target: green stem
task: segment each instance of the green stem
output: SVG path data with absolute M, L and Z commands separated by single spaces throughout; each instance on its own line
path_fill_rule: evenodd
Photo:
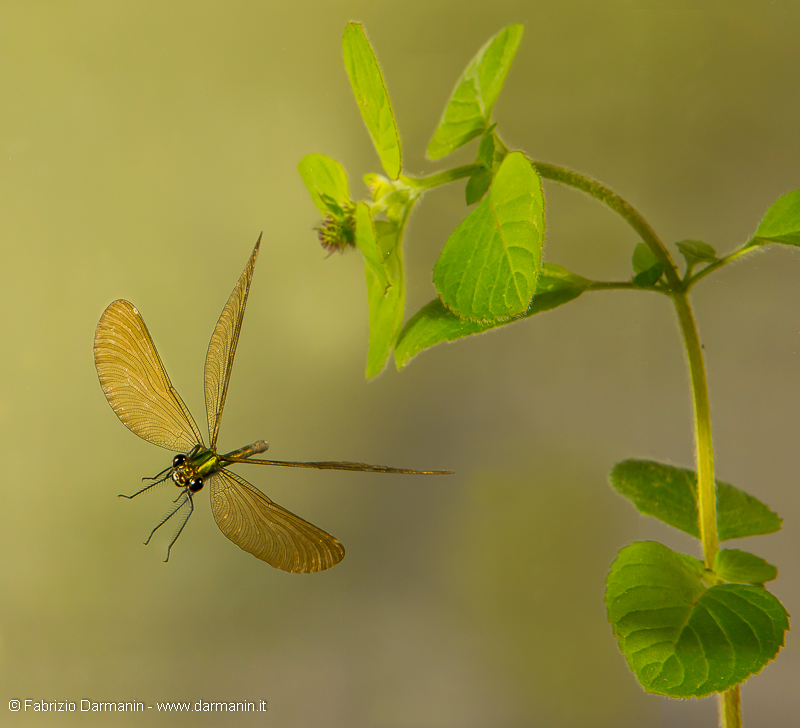
M 718 695 L 719 713 L 719 724 L 720 728 L 742 728 L 740 704 L 740 688 L 737 686 Z
M 746 246 L 712 263 L 697 273 L 689 277 L 685 284 L 686 291 L 697 282 L 726 264 L 744 255 L 759 249 L 760 246 L 754 246 L 749 243 Z
M 678 271 L 668 251 L 656 233 L 638 211 L 612 190 L 594 179 L 565 168 L 537 161 L 531 162 L 542 177 L 574 187 L 583 191 L 607 205 L 621 216 L 639 234 L 643 241 L 651 250 L 664 268 L 666 277 L 672 289 L 681 291 L 682 283 Z
M 429 189 L 461 179 L 469 177 L 476 171 L 482 168 L 482 164 L 471 164 L 450 169 L 427 177 L 419 178 L 410 177 L 403 175 L 400 176 L 400 181 L 409 186 L 421 190 Z
M 638 234 L 663 266 L 667 284 L 662 288 L 637 286 L 630 282 L 611 282 L 593 281 L 586 290 L 607 290 L 636 288 L 640 290 L 652 290 L 670 295 L 675 306 L 685 346 L 690 372 L 694 414 L 698 496 L 699 524 L 705 567 L 712 570 L 719 547 L 716 506 L 716 484 L 714 474 L 713 447 L 708 390 L 700 340 L 688 296 L 688 290 L 696 282 L 727 263 L 755 249 L 750 244 L 710 265 L 683 281 L 666 247 L 652 228 L 637 210 L 621 197 L 603 184 L 582 174 L 558 166 L 531 160 L 532 164 L 542 177 L 582 190 L 605 204 L 620 215 Z M 401 177 L 403 183 L 421 190 L 430 188 L 469 176 L 481 166 L 475 164 L 459 167 L 421 179 Z M 735 687 L 719 695 L 720 728 L 741 728 L 740 697 L 739 688 Z
M 617 194 L 596 181 L 565 169 L 541 163 L 534 163 L 541 176 L 581 189 L 603 202 L 617 212 L 636 230 L 664 267 L 668 283 L 667 293 L 672 297 L 678 317 L 689 364 L 694 410 L 696 457 L 698 477 L 698 508 L 705 567 L 712 569 L 719 546 L 716 509 L 716 487 L 714 473 L 713 448 L 708 390 L 700 340 L 687 292 L 690 286 L 726 263 L 752 250 L 752 246 L 743 248 L 713 264 L 685 282 L 681 281 L 677 270 L 662 242 L 641 215 Z M 740 692 L 738 686 L 718 695 L 720 728 L 741 728 Z M 588 290 L 604 290 L 636 287 L 631 284 L 592 282 Z
M 700 518 L 700 532 L 703 549 L 705 567 L 712 570 L 719 547 L 716 508 L 716 495 L 709 399 L 701 345 L 691 307 L 686 292 L 673 292 L 672 297 L 676 309 L 685 346 L 690 370 L 694 410 L 696 455 L 698 479 L 698 507 Z
M 665 288 L 661 288 L 653 286 L 639 286 L 630 281 L 591 281 L 585 290 L 612 290 L 631 289 L 641 291 L 652 291 L 671 295 L 670 291 Z

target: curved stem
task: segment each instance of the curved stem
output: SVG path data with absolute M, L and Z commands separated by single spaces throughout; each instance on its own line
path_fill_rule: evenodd
M 713 569 L 714 560 L 719 548 L 716 507 L 716 494 L 709 399 L 701 346 L 691 307 L 685 292 L 673 292 L 672 297 L 677 313 L 686 350 L 690 371 L 694 409 L 696 456 L 698 480 L 698 503 L 700 534 L 703 547 L 704 562 L 707 569 Z
M 672 289 L 681 290 L 683 286 L 676 267 L 666 247 L 652 228 L 637 210 L 611 189 L 589 177 L 565 168 L 537 161 L 531 162 L 542 177 L 574 187 L 583 191 L 607 205 L 624 218 L 639 235 L 664 267 L 666 277 Z

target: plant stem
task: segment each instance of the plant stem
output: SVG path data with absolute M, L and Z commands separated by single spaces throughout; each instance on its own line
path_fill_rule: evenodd
M 696 454 L 698 478 L 698 502 L 700 534 L 703 548 L 705 568 L 712 569 L 719 546 L 716 511 L 716 491 L 714 475 L 713 449 L 708 391 L 700 341 L 690 304 L 686 292 L 676 291 L 672 295 L 685 345 L 690 370 L 694 410 Z
M 740 705 L 740 688 L 737 686 L 718 695 L 719 715 L 719 724 L 720 728 L 742 728 Z
M 726 264 L 744 255 L 752 252 L 761 248 L 761 246 L 753 246 L 748 244 L 736 251 L 720 259 L 709 265 L 690 277 L 685 283 L 686 291 L 697 282 Z
M 589 291 L 610 290 L 625 290 L 652 291 L 661 293 L 667 295 L 671 295 L 668 289 L 654 286 L 639 286 L 630 281 L 591 281 L 585 290 Z
M 583 191 L 607 205 L 625 219 L 640 236 L 645 244 L 649 247 L 664 268 L 666 277 L 672 289 L 677 290 L 682 289 L 682 282 L 671 256 L 663 243 L 652 228 L 636 209 L 611 189 L 589 177 L 565 168 L 537 161 L 531 162 L 542 177 L 574 187 Z
M 690 370 L 694 412 L 699 522 L 705 567 L 712 569 L 719 546 L 716 507 L 716 485 L 715 481 L 709 398 L 701 344 L 687 292 L 691 285 L 726 263 L 750 251 L 752 247 L 746 247 L 716 262 L 686 281 L 682 281 L 668 251 L 653 229 L 633 207 L 617 194 L 597 181 L 575 172 L 546 163 L 532 162 L 541 176 L 582 190 L 604 203 L 623 217 L 641 237 L 664 267 L 668 291 L 674 302 L 683 338 Z M 720 728 L 741 728 L 740 694 L 738 686 L 718 695 Z M 617 283 L 593 282 L 588 288 L 597 290 L 628 287 Z
M 417 178 L 400 175 L 400 181 L 409 186 L 420 190 L 432 188 L 468 177 L 483 166 L 479 164 L 471 164 L 454 168 L 422 178 Z

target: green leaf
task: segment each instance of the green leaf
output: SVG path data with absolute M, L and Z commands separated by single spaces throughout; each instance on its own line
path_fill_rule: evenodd
M 443 157 L 484 132 L 489 126 L 493 107 L 501 90 L 520 43 L 524 26 L 517 24 L 508 26 L 496 34 L 482 47 L 471 61 L 458 81 L 427 150 L 427 155 L 431 160 Z
M 758 227 L 754 237 L 763 243 L 771 242 L 788 244 L 800 246 L 800 190 L 795 190 L 780 197 L 768 210 Z
M 663 267 L 656 257 L 647 245 L 643 243 L 638 243 L 635 247 L 632 259 L 632 265 L 636 275 L 633 278 L 633 284 L 641 286 L 652 286 L 661 276 L 663 272 Z
M 610 483 L 620 494 L 632 501 L 641 514 L 654 517 L 697 538 L 700 537 L 698 520 L 696 472 L 651 461 L 635 460 L 626 460 L 615 465 L 609 476 Z M 717 492 L 717 521 L 720 540 L 772 533 L 780 529 L 782 519 L 754 497 L 728 484 L 716 480 Z
M 711 246 L 701 241 L 691 240 L 686 240 L 675 243 L 676 244 L 686 261 L 688 267 L 690 268 L 700 263 L 710 263 L 718 260 L 715 249 Z
M 408 321 L 401 332 L 395 348 L 395 359 L 398 371 L 421 351 L 444 341 L 451 341 L 499 327 L 567 303 L 578 297 L 589 285 L 590 281 L 572 273 L 558 265 L 544 263 L 538 278 L 535 294 L 528 309 L 518 317 L 487 322 L 478 322 L 460 318 L 444 306 L 438 298 L 426 305 Z
M 450 236 L 434 269 L 433 278 L 438 294 L 446 306 L 462 317 L 477 320 L 490 320 L 517 315 L 526 310 L 534 292 L 540 267 L 544 235 L 544 200 L 539 176 L 522 152 L 514 152 L 506 156 L 495 177 L 487 196 L 465 219 Z
M 489 169 L 493 169 L 495 160 L 495 136 L 493 131 L 497 124 L 495 124 L 482 136 L 478 151 L 478 159 Z
M 383 286 L 384 294 L 389 286 L 388 274 L 384 262 L 384 255 L 378 245 L 376 231 L 366 203 L 360 201 L 355 207 L 356 235 L 356 245 L 362 253 L 367 267 L 374 275 L 376 288 Z
M 725 581 L 730 582 L 761 584 L 775 579 L 778 573 L 778 569 L 763 559 L 750 553 L 736 549 L 724 549 L 717 552 L 714 565 L 714 571 L 718 577 Z
M 637 542 L 621 550 L 606 580 L 605 602 L 609 621 L 621 650 L 640 683 L 647 692 L 678 698 L 699 697 L 726 690 L 744 681 L 774 659 L 784 642 L 784 634 L 788 627 L 788 614 L 778 599 L 761 587 L 741 584 L 724 584 L 706 588 L 702 581 L 702 564 L 655 542 Z
M 330 203 L 325 201 L 323 197 L 329 198 L 340 205 L 349 202 L 350 196 L 347 176 L 341 164 L 331 158 L 321 154 L 308 154 L 298 163 L 298 170 L 317 208 L 324 216 L 331 212 Z
M 485 167 L 481 167 L 469 177 L 465 190 L 466 204 L 471 205 L 480 200 L 489 188 L 492 181 L 492 173 L 491 169 Z
M 352 22 L 346 25 L 343 37 L 343 55 L 345 65 L 358 106 L 385 171 L 390 178 L 398 179 L 402 168 L 402 158 L 400 140 L 391 103 L 380 68 L 361 24 Z
M 369 311 L 369 345 L 366 370 L 366 377 L 371 378 L 381 372 L 394 345 L 401 327 L 404 311 L 404 284 L 402 250 L 398 242 L 397 226 L 389 221 L 377 220 L 374 224 L 377 246 L 382 256 L 382 263 L 389 285 L 387 289 L 382 277 L 376 273 L 368 259 L 365 264 Z
M 657 265 L 659 261 L 649 247 L 643 243 L 638 243 L 635 247 L 632 257 L 632 265 L 635 273 L 640 273 L 645 272 Z

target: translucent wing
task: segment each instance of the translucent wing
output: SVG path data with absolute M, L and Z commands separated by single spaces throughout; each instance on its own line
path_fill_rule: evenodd
M 325 570 L 337 564 L 344 556 L 344 547 L 332 536 L 274 503 L 257 489 L 235 474 L 222 469 L 209 478 L 211 505 L 214 517 L 223 534 L 244 550 L 265 561 L 275 568 L 294 573 L 307 573 Z
M 101 317 L 96 330 L 94 344 L 94 355 L 101 386 L 111 407 L 126 427 L 142 438 L 156 445 L 175 451 L 188 452 L 197 444 L 202 444 L 202 437 L 187 407 L 172 386 L 144 322 L 137 309 L 129 301 L 117 300 L 108 306 Z
M 248 263 L 222 312 L 211 339 L 207 354 L 205 366 L 205 396 L 211 449 L 215 449 L 223 409 L 242 322 L 254 268 L 261 241 L 260 235 Z

